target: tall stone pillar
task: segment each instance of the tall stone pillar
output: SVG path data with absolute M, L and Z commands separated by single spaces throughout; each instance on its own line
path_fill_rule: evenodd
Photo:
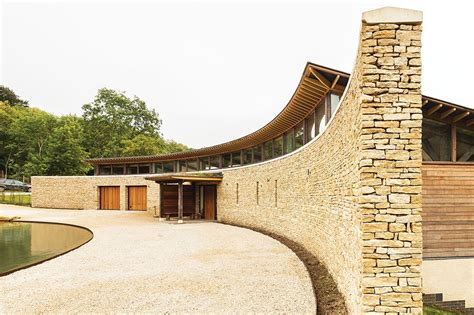
M 422 12 L 388 7 L 364 13 L 361 37 L 361 65 L 360 87 L 362 91 L 361 100 L 361 131 L 359 165 L 360 183 L 358 200 L 360 205 L 363 254 L 362 297 L 362 313 L 392 313 L 407 312 L 422 313 L 421 272 L 422 253 L 421 208 L 421 166 L 422 162 L 421 145 L 422 107 L 421 84 L 421 34 Z

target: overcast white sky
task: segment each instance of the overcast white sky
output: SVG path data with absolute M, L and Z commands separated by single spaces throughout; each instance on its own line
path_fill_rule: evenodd
M 136 95 L 158 111 L 163 121 L 162 132 L 166 138 L 171 138 L 195 148 L 231 140 L 254 131 L 268 122 L 285 106 L 295 89 L 307 61 L 350 72 L 354 61 L 362 12 L 388 5 L 424 10 L 423 50 L 423 94 L 471 107 L 474 103 L 472 99 L 473 47 L 472 9 L 467 0 L 435 3 L 431 1 L 314 1 L 308 2 L 280 1 L 206 2 L 110 1 L 3 1 L 1 8 L 1 81 L 34 106 L 56 114 L 80 113 L 82 104 L 92 101 L 98 89 L 104 87 L 125 91 L 130 95 Z

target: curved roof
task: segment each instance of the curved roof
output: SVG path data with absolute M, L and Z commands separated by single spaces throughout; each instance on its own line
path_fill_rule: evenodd
M 264 126 L 256 131 L 240 138 L 213 146 L 168 154 L 149 156 L 118 157 L 106 158 L 92 158 L 85 161 L 94 164 L 111 164 L 140 162 L 157 162 L 179 160 L 209 156 L 232 152 L 253 147 L 275 138 L 293 128 L 305 119 L 323 99 L 328 92 L 333 91 L 342 94 L 347 84 L 350 75 L 347 73 L 311 63 L 307 63 L 296 90 L 288 103 L 276 117 Z M 431 97 L 423 96 L 423 115 L 428 118 L 452 124 L 474 130 L 474 109 L 439 100 Z
M 349 78 L 349 74 L 314 64 L 307 63 L 300 81 L 290 101 L 278 115 L 266 125 L 256 131 L 245 136 L 231 141 L 208 147 L 162 155 L 106 158 L 94 158 L 86 160 L 88 163 L 98 164 L 128 162 L 155 162 L 193 158 L 208 156 L 231 152 L 259 145 L 280 135 L 291 129 L 302 121 L 314 110 L 316 104 L 319 104 L 329 91 L 335 91 L 342 93 Z

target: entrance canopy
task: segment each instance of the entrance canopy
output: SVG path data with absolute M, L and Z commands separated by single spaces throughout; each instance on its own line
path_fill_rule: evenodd
M 180 183 L 187 182 L 203 184 L 218 184 L 222 181 L 223 177 L 223 173 L 203 173 L 199 174 L 173 174 L 159 175 L 147 177 L 145 179 L 153 181 L 157 183 Z

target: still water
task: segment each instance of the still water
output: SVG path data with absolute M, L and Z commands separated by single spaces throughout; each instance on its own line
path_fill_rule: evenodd
M 15 222 L 0 222 L 0 275 L 35 264 L 61 254 L 77 247 L 92 239 L 93 235 L 89 230 L 79 227 L 59 224 L 43 223 Z

